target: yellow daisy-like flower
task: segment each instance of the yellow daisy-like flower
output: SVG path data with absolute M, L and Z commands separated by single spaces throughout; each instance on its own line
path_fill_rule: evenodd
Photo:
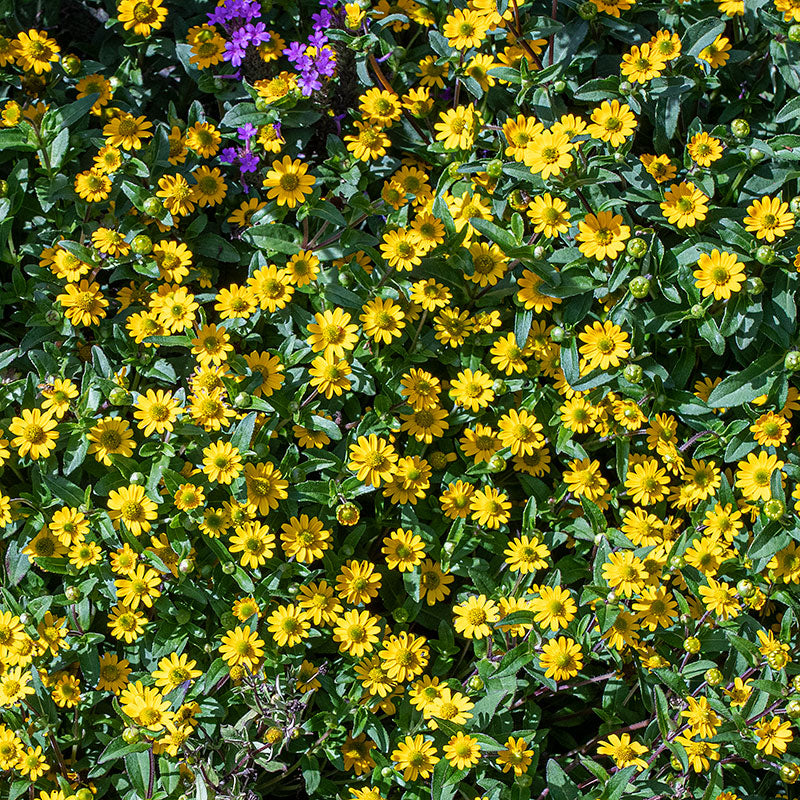
M 788 204 L 779 198 L 771 198 L 765 195 L 760 199 L 753 202 L 747 209 L 747 215 L 744 219 L 744 225 L 747 230 L 755 234 L 758 239 L 763 239 L 770 243 L 783 236 L 794 226 L 794 214 L 788 210 Z
M 576 238 L 579 243 L 579 250 L 585 257 L 600 260 L 607 258 L 615 259 L 624 249 L 624 243 L 630 236 L 630 227 L 623 224 L 623 216 L 609 211 L 601 211 L 596 214 L 587 214 L 585 218 L 578 223 L 579 232 Z
M 44 412 L 38 409 L 22 409 L 20 417 L 13 417 L 8 429 L 14 436 L 10 443 L 12 447 L 17 448 L 20 458 L 28 455 L 33 459 L 46 458 L 55 447 L 60 434 L 57 430 L 58 423 L 50 412 Z
M 598 107 L 594 109 L 591 115 L 592 123 L 587 126 L 587 134 L 608 143 L 613 147 L 617 147 L 624 143 L 626 139 L 632 135 L 638 123 L 628 104 L 621 104 L 616 99 L 610 102 L 605 101 Z
M 52 70 L 52 62 L 57 61 L 60 48 L 55 40 L 49 37 L 46 32 L 31 29 L 19 33 L 14 44 L 14 58 L 19 67 L 26 72 L 34 72 L 38 75 Z
M 579 349 L 580 354 L 585 358 L 590 369 L 598 368 L 604 371 L 620 365 L 622 359 L 626 358 L 631 346 L 626 332 L 612 322 L 607 320 L 603 323 L 595 321 L 591 326 L 587 324 L 578 338 L 584 343 Z
M 743 263 L 739 261 L 736 255 L 714 248 L 710 255 L 702 254 L 698 260 L 698 269 L 692 273 L 696 279 L 695 285 L 699 288 L 704 296 L 713 296 L 715 300 L 726 300 L 740 290 L 746 278 Z
M 289 156 L 284 156 L 283 161 L 275 160 L 262 183 L 268 189 L 267 198 L 276 200 L 279 206 L 287 205 L 290 209 L 305 202 L 306 196 L 312 193 L 316 178 L 312 175 L 307 174 L 309 167 L 299 159 L 292 160 Z
M 153 31 L 161 28 L 167 15 L 167 10 L 163 6 L 162 0 L 121 0 L 118 6 L 118 19 L 122 22 L 125 30 L 132 30 L 139 36 L 148 37 Z
M 543 647 L 539 660 L 540 667 L 545 670 L 545 677 L 553 678 L 557 681 L 567 680 L 577 675 L 583 665 L 582 647 L 570 637 L 559 637 L 548 641 Z
M 671 224 L 675 224 L 678 228 L 693 227 L 707 217 L 709 197 L 697 188 L 690 182 L 683 182 L 679 184 L 673 184 L 665 194 L 665 200 L 660 205 L 664 216 Z
M 151 529 L 151 522 L 157 518 L 157 505 L 146 496 L 144 487 L 134 484 L 110 492 L 107 504 L 109 516 L 115 523 L 120 521 L 124 522 L 127 528 L 136 536 Z

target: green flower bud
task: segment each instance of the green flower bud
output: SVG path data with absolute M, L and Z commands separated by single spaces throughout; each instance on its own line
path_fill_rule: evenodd
M 502 457 L 496 454 L 489 459 L 488 466 L 490 472 L 494 473 L 498 473 L 503 472 L 506 468 L 506 460 Z
M 497 379 L 493 380 L 492 389 L 496 395 L 504 394 L 508 389 L 507 383 L 502 379 Z
M 788 36 L 789 40 L 795 43 L 800 43 L 800 25 L 794 24 L 789 27 L 788 32 Z
M 224 574 L 231 575 L 236 571 L 236 566 L 235 562 L 224 562 L 221 567 Z
M 482 679 L 477 675 L 475 675 L 470 678 L 468 685 L 470 690 L 476 692 L 481 691 L 484 687 L 484 683 Z
M 750 148 L 748 154 L 749 160 L 753 163 L 757 163 L 763 160 L 766 156 L 766 154 L 756 148 Z
M 787 704 L 786 708 L 786 712 L 787 716 L 791 719 L 797 719 L 800 715 L 800 700 L 794 699 Z
M 182 574 L 187 574 L 193 571 L 194 565 L 191 559 L 182 559 L 178 565 L 178 571 Z
M 792 680 L 792 686 L 794 691 L 800 693 L 800 675 L 795 675 Z
M 500 159 L 492 159 L 487 166 L 486 170 L 487 174 L 490 178 L 497 179 L 502 175 L 503 169 L 503 161 Z
M 45 319 L 47 323 L 51 325 L 55 325 L 59 324 L 62 318 L 60 312 L 55 308 L 49 308 L 45 314 Z
M 719 685 L 723 680 L 723 675 L 721 671 L 717 668 L 710 668 L 704 673 L 704 678 L 708 685 L 713 687 Z
M 757 276 L 746 279 L 744 289 L 750 295 L 757 296 L 764 292 L 764 284 L 761 278 Z
M 122 387 L 116 387 L 110 391 L 108 398 L 110 403 L 117 406 L 131 405 L 133 398 L 131 393 Z
M 123 741 L 127 744 L 133 744 L 138 742 L 140 738 L 139 731 L 135 728 L 129 726 L 124 729 L 122 733 Z
M 748 579 L 742 579 L 737 582 L 736 589 L 739 595 L 744 598 L 750 598 L 756 593 L 756 589 L 752 581 Z
M 700 641 L 697 637 L 691 636 L 685 639 L 683 643 L 683 647 L 686 652 L 692 654 L 696 654 L 700 651 L 701 647 Z
M 643 368 L 638 364 L 628 364 L 623 371 L 623 378 L 630 383 L 637 384 L 642 380 L 643 374 Z
M 249 401 L 250 397 L 249 393 L 243 392 L 239 392 L 234 399 L 234 405 L 241 407 L 246 406 Z
M 593 3 L 588 0 L 585 2 L 581 3 L 577 10 L 580 17 L 585 20 L 592 20 L 598 15 L 598 7 Z
M 143 473 L 137 471 L 132 473 L 129 477 L 129 482 L 132 484 L 136 484 L 140 485 L 144 484 L 146 479 Z
M 73 53 L 62 58 L 61 65 L 65 73 L 71 77 L 78 75 L 81 69 L 81 60 Z
M 770 265 L 775 262 L 777 255 L 774 249 L 767 245 L 761 245 L 756 252 L 756 260 L 763 265 Z
M 627 242 L 626 249 L 629 256 L 638 259 L 643 258 L 647 252 L 648 246 L 646 240 L 640 237 L 634 237 Z
M 782 500 L 774 498 L 765 502 L 762 511 L 769 520 L 774 521 L 780 520 L 784 516 L 786 509 L 785 503 Z
M 698 319 L 704 317 L 706 312 L 704 308 L 701 304 L 694 304 L 690 310 L 690 314 L 693 318 Z
M 150 237 L 145 234 L 139 234 L 131 241 L 131 247 L 134 253 L 138 255 L 146 255 L 153 251 L 153 243 Z
M 637 276 L 629 282 L 628 287 L 633 297 L 637 299 L 643 299 L 649 294 L 651 283 L 649 279 L 643 276 Z
M 730 123 L 731 132 L 736 138 L 743 139 L 749 135 L 750 131 L 750 125 L 745 119 L 737 118 Z
M 143 209 L 149 216 L 157 218 L 163 216 L 165 209 L 162 201 L 157 197 L 153 196 L 146 199 L 143 204 Z
M 627 94 L 632 92 L 634 88 L 633 84 L 628 81 L 621 81 L 619 85 L 619 92 L 623 94 Z
M 555 343 L 559 343 L 563 342 L 566 337 L 566 332 L 564 328 L 557 325 L 552 328 L 550 332 L 550 336 L 551 340 Z
M 800 195 L 792 198 L 789 204 L 791 211 L 796 214 L 800 214 Z
M 233 613 L 229 612 L 224 612 L 220 617 L 220 623 L 222 627 L 226 629 L 230 629 L 234 628 L 237 624 L 237 618 Z
M 787 371 L 794 372 L 800 370 L 800 351 L 791 351 L 786 354 L 784 361 L 784 367 Z
M 559 94 L 564 92 L 567 87 L 566 81 L 559 79 L 554 82 L 552 87 L 554 91 Z
M 403 607 L 397 607 L 392 613 L 393 618 L 397 623 L 402 624 L 406 623 L 409 619 L 410 615 L 407 609 Z
M 793 762 L 786 762 L 781 765 L 780 772 L 780 776 L 782 781 L 788 784 L 794 784 L 800 776 L 800 766 Z
M 65 595 L 67 599 L 71 602 L 76 602 L 80 599 L 81 595 L 80 589 L 75 586 L 67 586 L 65 589 Z

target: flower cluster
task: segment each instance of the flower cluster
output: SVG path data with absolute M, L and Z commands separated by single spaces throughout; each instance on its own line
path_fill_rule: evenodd
M 0 40 L 0 672 L 0 782 L 13 800 L 317 797 L 343 800 L 650 798 L 673 796 L 706 800 L 788 797 L 800 775 L 800 622 L 800 453 L 794 427 L 800 414 L 798 174 L 800 6 L 780 0 L 745 9 L 744 2 L 470 0 L 457 3 L 223 0 L 220 4 L 119 0 L 115 16 L 80 20 L 49 3 L 15 9 Z

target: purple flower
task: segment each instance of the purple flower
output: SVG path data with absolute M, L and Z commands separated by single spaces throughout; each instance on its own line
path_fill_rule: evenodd
M 323 9 L 321 12 L 312 15 L 312 26 L 315 31 L 320 31 L 325 28 L 329 28 L 333 21 L 333 15 L 328 11 Z
M 235 148 L 231 147 L 227 147 L 222 150 L 219 156 L 220 162 L 227 164 L 233 164 L 237 157 L 237 152 Z
M 240 169 L 241 173 L 251 173 L 257 170 L 260 162 L 258 156 L 249 152 L 240 153 Z
M 256 134 L 257 130 L 255 126 L 250 123 L 246 123 L 245 125 L 237 128 L 237 134 L 239 138 L 247 142 Z
M 303 72 L 298 79 L 298 84 L 301 88 L 303 96 L 310 96 L 315 90 L 319 90 L 322 86 L 321 82 L 318 78 L 318 74 L 315 70 L 308 72 Z
M 321 48 L 324 44 L 328 42 L 328 38 L 320 31 L 315 31 L 309 39 L 309 43 L 316 48 Z
M 236 67 L 240 66 L 244 58 L 247 46 L 247 42 L 240 39 L 235 39 L 226 43 L 223 55 L 223 59 L 229 62 Z
M 258 22 L 254 24 L 248 23 L 244 29 L 251 45 L 257 46 L 265 42 L 269 41 L 270 37 L 263 22 Z
M 289 46 L 283 50 L 283 53 L 291 63 L 295 63 L 305 56 L 306 45 L 299 42 L 292 42 Z

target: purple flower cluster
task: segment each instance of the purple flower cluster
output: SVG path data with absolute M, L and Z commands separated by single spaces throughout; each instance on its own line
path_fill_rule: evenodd
M 261 10 L 260 4 L 254 0 L 225 0 L 224 4 L 215 8 L 213 12 L 207 15 L 209 23 L 219 25 L 229 37 L 223 56 L 224 60 L 229 62 L 235 67 L 239 67 L 244 59 L 246 51 L 249 46 L 257 46 L 268 41 L 270 36 L 263 22 L 252 22 L 255 18 L 260 16 Z
M 335 19 L 331 9 L 337 4 L 337 0 L 321 0 L 322 10 L 312 15 L 312 23 L 313 33 L 306 42 L 294 42 L 282 51 L 299 74 L 298 83 L 304 96 L 308 96 L 322 87 L 322 78 L 330 78 L 334 74 L 336 65 L 334 52 L 327 44 L 329 40 L 324 31 L 334 23 Z M 313 55 L 307 54 L 311 48 Z
M 243 189 L 245 193 L 249 192 L 246 176 L 256 172 L 260 166 L 260 158 L 251 150 L 251 142 L 258 132 L 256 127 L 249 122 L 242 126 L 237 128 L 237 138 L 244 143 L 237 147 L 227 147 L 222 150 L 219 157 L 221 162 L 227 164 L 236 164 L 239 168 Z

